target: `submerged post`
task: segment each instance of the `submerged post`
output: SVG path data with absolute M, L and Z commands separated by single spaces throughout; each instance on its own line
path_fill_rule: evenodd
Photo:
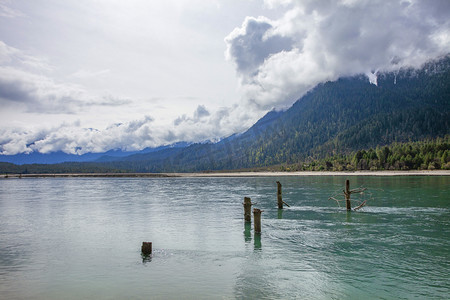
M 350 186 L 349 180 L 346 180 L 346 184 L 344 193 L 346 201 L 346 208 L 349 212 L 351 210 L 351 206 L 350 195 L 351 195 Z
M 261 214 L 262 210 L 255 208 L 253 209 L 254 221 L 254 230 L 256 234 L 260 234 L 261 232 Z
M 277 183 L 277 193 L 278 207 L 279 209 L 283 209 L 282 192 L 282 186 L 280 182 L 279 181 L 275 182 Z
M 252 204 L 251 202 L 251 198 L 247 197 L 244 197 L 244 204 L 243 202 L 244 210 L 244 216 L 245 222 L 251 222 L 251 208 Z
M 152 242 L 143 242 L 141 249 L 143 255 L 146 256 L 151 255 L 152 253 Z

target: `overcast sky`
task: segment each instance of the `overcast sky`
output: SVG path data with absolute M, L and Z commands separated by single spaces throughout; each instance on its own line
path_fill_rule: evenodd
M 419 67 L 423 62 L 450 53 L 450 1 L 327 0 L 166 0 L 162 1 L 132 0 L 0 0 L 0 153 L 6 155 L 36 151 L 44 153 L 61 150 L 68 153 L 102 152 L 112 149 L 135 150 L 183 141 L 196 142 L 221 138 L 248 128 L 269 110 L 287 108 L 316 84 L 343 76 L 364 73 L 376 84 L 376 72 L 408 66 Z

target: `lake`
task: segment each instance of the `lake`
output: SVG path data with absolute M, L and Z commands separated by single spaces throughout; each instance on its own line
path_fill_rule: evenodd
M 216 178 L 72 178 L 0 179 L 0 298 L 5 299 L 394 299 L 441 299 L 450 296 L 450 176 L 350 176 L 351 188 L 366 187 L 365 194 L 351 196 L 356 201 L 367 200 L 367 206 L 358 211 L 346 212 L 344 204 L 329 199 L 330 195 L 343 200 L 344 176 L 314 176 L 282 177 Z M 262 234 L 254 234 L 252 225 L 244 224 L 243 196 L 251 197 L 254 207 L 262 209 Z M 283 200 L 291 206 L 277 210 L 277 179 L 283 184 Z M 146 258 L 141 256 L 142 241 L 153 242 L 153 256 Z

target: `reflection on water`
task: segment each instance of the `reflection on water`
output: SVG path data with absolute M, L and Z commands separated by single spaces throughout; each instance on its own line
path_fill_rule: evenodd
M 448 272 L 450 265 L 450 177 L 351 177 L 351 186 L 365 186 L 373 192 L 364 210 L 348 212 L 327 198 L 341 192 L 346 178 L 337 176 L 317 177 L 247 178 L 85 178 L 9 179 L 0 181 L 0 296 L 6 299 L 117 299 L 134 298 L 179 299 L 224 299 L 234 298 L 281 299 L 304 298 L 308 299 L 379 298 L 446 298 L 450 291 Z M 264 212 L 261 234 L 254 234 L 253 224 L 243 222 L 242 199 L 244 195 L 252 198 Z M 277 209 L 276 180 L 283 184 L 283 197 L 291 206 L 282 210 Z M 142 241 L 153 241 L 153 255 L 141 257 Z
M 152 261 L 152 254 L 146 255 L 142 253 L 141 252 L 142 263 L 144 264 L 148 263 Z
M 283 209 L 278 209 L 278 213 L 277 217 L 278 219 L 282 219 L 283 217 Z
M 254 238 L 254 249 L 256 250 L 260 250 L 262 248 L 261 237 L 261 233 L 255 233 Z
M 249 222 L 245 222 L 244 225 L 244 233 L 245 241 L 246 243 L 250 242 L 252 238 L 251 239 L 251 234 L 252 224 Z

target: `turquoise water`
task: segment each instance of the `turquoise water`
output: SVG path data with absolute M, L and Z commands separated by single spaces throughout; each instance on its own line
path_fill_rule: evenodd
M 354 299 L 444 299 L 450 294 L 450 177 L 403 176 L 395 177 L 349 177 L 352 188 L 363 186 L 369 189 L 361 196 L 353 195 L 354 200 L 367 200 L 368 205 L 360 211 L 347 213 L 342 202 L 341 207 L 328 197 L 341 194 L 346 178 L 341 176 L 309 177 L 217 178 L 83 178 L 11 179 L 0 180 L 0 299 Z M 253 234 L 253 226 L 244 225 L 242 204 L 244 195 L 250 197 L 262 211 L 262 232 L 260 236 Z M 277 209 L 276 180 L 283 184 L 283 198 L 290 206 L 281 211 Z M 153 256 L 147 259 L 141 257 L 140 248 L 143 241 L 153 241 Z

